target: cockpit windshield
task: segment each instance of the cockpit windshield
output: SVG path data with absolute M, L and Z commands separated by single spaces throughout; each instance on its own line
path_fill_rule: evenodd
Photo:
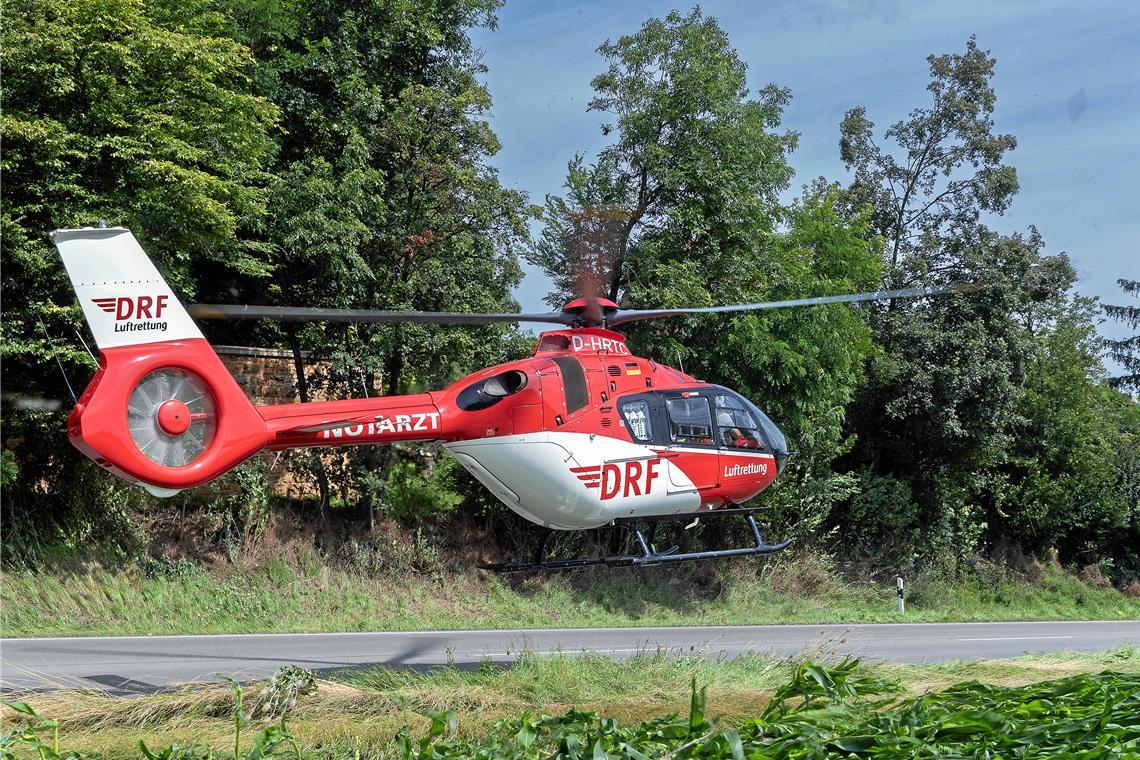
M 765 439 L 760 430 L 760 423 L 743 405 L 741 400 L 724 394 L 717 394 L 715 400 L 717 423 L 721 438 L 720 444 L 725 447 L 748 448 L 763 448 Z
M 774 423 L 760 409 L 743 397 L 728 389 L 719 387 L 714 397 L 717 422 L 721 437 L 720 444 L 725 447 L 748 448 L 769 448 L 778 452 L 787 452 L 787 443 L 784 435 Z

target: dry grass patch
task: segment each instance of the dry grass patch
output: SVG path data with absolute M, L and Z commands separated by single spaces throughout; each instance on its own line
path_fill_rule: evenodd
M 687 713 L 692 682 L 709 686 L 708 713 L 724 725 L 737 725 L 760 714 L 798 663 L 755 654 L 713 663 L 700 656 L 653 651 L 622 662 L 595 655 L 524 656 L 511 669 L 489 665 L 474 673 L 447 668 L 424 672 L 381 668 L 347 673 L 335 680 L 318 680 L 316 692 L 298 700 L 287 721 L 291 732 L 305 748 L 343 752 L 345 747 L 373 753 L 391 750 L 394 735 L 406 724 L 417 737 L 427 730 L 426 712 L 453 711 L 459 716 L 460 738 L 480 737 L 499 720 L 516 718 L 523 713 L 559 715 L 576 708 L 615 718 L 625 726 L 670 713 Z M 118 698 L 94 691 L 61 691 L 30 695 L 26 699 L 42 715 L 58 719 L 63 746 L 115 757 L 136 756 L 139 738 L 151 746 L 197 743 L 225 746 L 232 741 L 235 699 L 228 686 L 207 686 L 148 696 Z M 900 683 L 904 696 L 937 691 L 964 681 L 976 680 L 997 686 L 1021 686 L 1067 676 L 1108 670 L 1140 674 L 1140 650 L 1128 645 L 1099 655 L 1067 653 L 978 662 L 919 665 L 873 663 L 862 666 L 867 675 Z M 255 723 L 246 735 L 274 721 L 262 708 L 267 702 L 266 683 L 245 686 L 245 710 Z M 0 717 L 6 724 L 14 715 L 3 707 Z

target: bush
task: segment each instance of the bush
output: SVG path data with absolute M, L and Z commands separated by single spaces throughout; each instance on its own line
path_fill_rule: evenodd
M 914 562 L 919 535 L 919 515 L 909 483 L 890 476 L 875 476 L 865 470 L 860 477 L 859 490 L 851 499 L 846 518 L 841 522 L 840 539 L 847 553 L 855 560 L 874 560 L 878 567 L 899 567 Z
M 464 496 L 455 490 L 455 472 L 459 465 L 452 457 L 438 457 L 424 472 L 416 462 L 408 460 L 397 461 L 391 466 L 383 489 L 382 508 L 385 513 L 399 520 L 421 520 L 450 512 L 463 502 Z
M 429 575 L 437 579 L 442 577 L 444 569 L 443 561 L 438 549 L 425 536 L 422 530 L 416 529 L 408 542 L 397 537 L 375 536 L 362 541 L 350 541 L 342 546 L 339 553 L 342 560 L 352 571 L 366 576 L 389 575 L 402 576 L 412 572 Z
M 295 665 L 280 666 L 267 683 L 260 695 L 259 711 L 274 717 L 284 717 L 290 712 L 300 698 L 313 694 L 318 690 L 314 672 Z

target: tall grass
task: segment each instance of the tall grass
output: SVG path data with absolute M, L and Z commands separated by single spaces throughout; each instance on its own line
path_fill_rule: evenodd
M 1033 583 L 1002 575 L 950 584 L 917 580 L 904 618 L 897 614 L 893 586 L 844 582 L 834 571 L 807 560 L 760 565 L 738 561 L 717 569 L 615 569 L 533 578 L 503 578 L 476 572 L 376 574 L 318 564 L 293 566 L 277 560 L 255 568 L 209 568 L 177 559 L 112 570 L 96 565 L 74 566 L 67 570 L 3 573 L 0 591 L 3 606 L 0 632 L 5 636 L 37 636 L 438 629 L 652 625 L 1079 619 L 1126 619 L 1140 617 L 1140 598 L 1129 598 L 1112 588 L 1096 588 L 1061 570 L 1049 568 Z

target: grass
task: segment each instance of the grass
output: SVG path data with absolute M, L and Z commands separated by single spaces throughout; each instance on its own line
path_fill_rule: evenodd
M 1115 589 L 1094 587 L 1061 570 L 1047 567 L 1032 584 L 998 572 L 992 578 L 947 585 L 934 576 L 911 581 L 906 616 L 897 614 L 893 586 L 846 583 L 811 559 L 773 561 L 768 566 L 746 561 L 682 572 L 663 569 L 603 569 L 571 575 L 508 579 L 479 572 L 372 574 L 321 565 L 294 567 L 275 560 L 261 567 L 208 569 L 187 562 L 145 571 L 133 566 L 111 571 L 95 564 L 39 573 L 5 572 L 0 580 L 3 609 L 0 632 L 5 637 L 104 635 L 605 626 L 1040 620 L 1140 618 L 1140 598 L 1127 597 Z
M 453 712 L 459 716 L 452 742 L 487 742 L 500 721 L 519 721 L 519 716 L 562 715 L 572 709 L 599 714 L 629 727 L 669 713 L 688 714 L 694 682 L 708 689 L 704 713 L 719 729 L 738 728 L 746 738 L 748 722 L 765 712 L 780 688 L 804 674 L 799 663 L 754 654 L 712 663 L 701 657 L 649 651 L 622 663 L 600 656 L 525 656 L 511 669 L 488 665 L 475 673 L 446 668 L 425 672 L 381 668 L 349 673 L 334 681 L 320 681 L 314 693 L 298 698 L 288 721 L 288 729 L 305 751 L 319 757 L 374 756 L 397 753 L 396 735 L 408 724 L 413 742 L 424 736 L 431 724 L 430 713 Z M 58 720 L 61 747 L 112 757 L 137 757 L 140 738 L 152 747 L 196 742 L 232 748 L 235 701 L 228 688 L 219 687 L 119 700 L 94 692 L 56 692 L 30 696 L 26 700 L 41 714 Z M 985 682 L 990 688 L 972 701 L 997 697 L 997 690 L 1111 670 L 1140 685 L 1140 651 L 1128 646 L 1100 654 L 1055 654 L 996 661 L 926 665 L 866 664 L 842 677 L 865 684 L 884 682 L 899 684 L 898 699 L 942 691 L 969 679 Z M 249 748 L 256 731 L 274 722 L 260 710 L 269 698 L 267 685 L 246 688 L 244 711 L 253 723 L 245 732 Z M 1001 693 L 1006 706 L 1019 704 L 1018 693 Z M 5 724 L 15 717 L 5 709 Z M 1025 704 L 1047 698 L 1022 699 Z

